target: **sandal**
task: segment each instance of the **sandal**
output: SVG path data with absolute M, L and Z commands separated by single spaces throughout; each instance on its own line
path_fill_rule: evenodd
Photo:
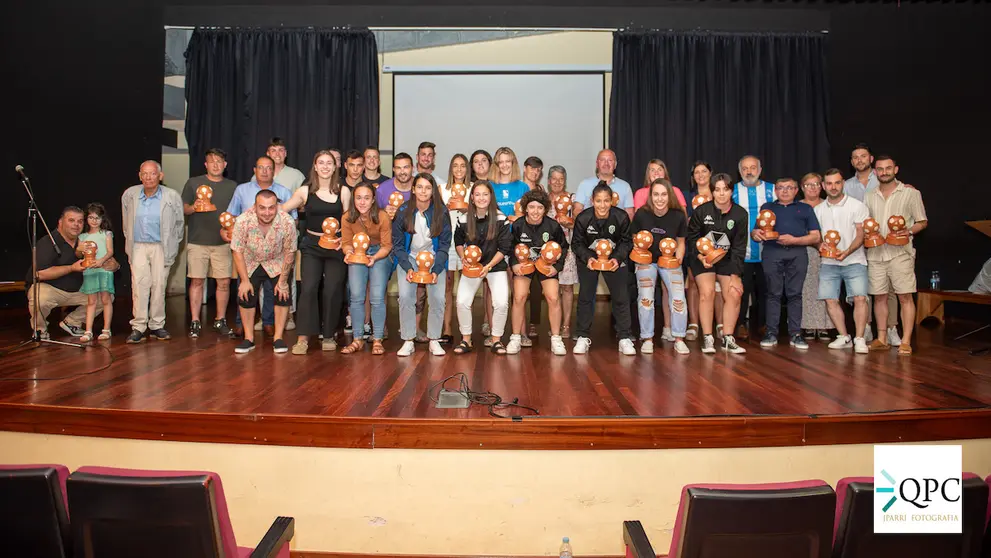
M 450 334 L 443 334 L 439 340 L 440 344 L 452 344 L 454 339 L 452 335 Z
M 110 329 L 104 329 L 98 337 L 98 340 L 107 340 L 111 339 L 112 335 Z
M 899 346 L 897 352 L 898 355 L 907 356 L 912 355 L 913 351 L 912 347 L 908 343 L 903 340 Z
M 82 343 L 88 343 L 92 341 L 93 339 L 93 335 L 92 331 L 85 331 L 81 337 L 80 335 L 79 342 Z
M 501 341 L 497 340 L 491 345 L 491 352 L 498 355 L 506 355 L 507 353 L 506 347 L 502 343 Z
M 342 354 L 351 354 L 360 351 L 364 348 L 364 341 L 360 339 L 354 339 L 350 344 L 343 348 L 338 351 Z
M 463 339 L 458 346 L 453 349 L 453 353 L 458 355 L 472 352 L 473 346 Z
M 371 351 L 373 355 L 384 355 L 385 351 L 382 340 L 376 339 L 372 341 L 372 351 Z

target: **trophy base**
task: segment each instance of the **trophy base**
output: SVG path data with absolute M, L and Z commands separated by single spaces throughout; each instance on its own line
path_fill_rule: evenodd
M 712 266 L 719 262 L 726 256 L 727 252 L 722 249 L 716 248 L 707 255 L 701 257 L 708 265 Z
M 86 262 L 88 261 L 83 260 L 82 265 L 83 268 L 87 269 L 95 267 L 96 262 L 95 260 Z
M 894 246 L 906 246 L 909 242 L 909 237 L 903 237 L 897 236 L 893 234 L 888 234 L 885 240 L 887 244 Z
M 839 253 L 839 250 L 832 246 L 823 245 L 819 251 L 821 257 L 831 259 L 835 259 Z
M 680 262 L 674 257 L 661 256 L 658 260 L 657 264 L 660 268 L 669 269 L 673 269 L 680 268 L 681 266 Z
M 651 264 L 653 260 L 651 253 L 647 250 L 639 248 L 634 248 L 630 255 L 630 259 L 634 262 L 638 264 L 647 265 Z
M 367 254 L 361 254 L 353 253 L 345 257 L 345 263 L 350 264 L 354 264 L 367 265 L 371 261 Z
M 545 276 L 549 276 L 553 272 L 554 268 L 553 263 L 548 262 L 542 258 L 535 263 L 535 267 L 539 272 Z
M 209 205 L 202 206 L 195 208 L 194 212 L 200 213 L 213 212 L 217 210 L 216 206 L 212 204 L 207 204 Z
M 606 260 L 596 259 L 591 265 L 591 269 L 598 271 L 607 271 L 611 270 L 610 260 Z
M 341 245 L 341 238 L 334 238 L 325 236 L 321 236 L 317 244 L 322 248 L 330 250 L 336 250 L 340 249 Z
M 457 211 L 464 211 L 468 209 L 469 205 L 462 199 L 458 200 L 451 200 L 447 206 L 448 210 Z
M 875 248 L 882 245 L 886 244 L 885 240 L 879 235 L 867 237 L 864 242 L 864 246 L 868 248 Z
M 535 264 L 531 262 L 521 263 L 520 266 L 519 271 L 521 275 L 529 275 L 533 273 L 536 269 Z
M 482 265 L 474 264 L 464 264 L 462 270 L 462 275 L 469 278 L 476 278 L 480 277 L 482 273 L 483 267 Z
M 774 231 L 764 231 L 764 236 L 766 240 L 776 240 L 779 238 L 780 234 Z
M 412 282 L 420 284 L 435 284 L 437 280 L 437 275 L 433 273 L 429 272 L 425 272 L 417 271 L 412 274 Z
M 558 223 L 563 226 L 569 228 L 574 226 L 574 219 L 570 217 L 561 217 L 557 219 Z

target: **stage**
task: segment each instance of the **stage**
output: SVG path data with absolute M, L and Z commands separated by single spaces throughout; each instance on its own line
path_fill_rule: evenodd
M 119 296 L 113 339 L 102 348 L 79 349 L 47 346 L 6 356 L 0 361 L 0 430 L 114 438 L 349 448 L 516 449 L 633 449 L 762 447 L 973 439 L 991 434 L 991 368 L 988 356 L 968 356 L 967 349 L 989 343 L 986 337 L 953 342 L 951 337 L 969 329 L 965 323 L 918 331 L 914 357 L 899 357 L 894 352 L 864 355 L 826 349 L 826 342 L 812 342 L 807 352 L 783 344 L 769 351 L 747 341 L 747 355 L 702 355 L 697 342 L 690 343 L 692 355 L 676 355 L 667 343 L 660 343 L 654 355 L 620 356 L 609 325 L 608 304 L 599 301 L 589 355 L 551 355 L 545 317 L 536 346 L 513 356 L 496 356 L 482 348 L 479 334 L 472 354 L 433 357 L 422 344 L 411 358 L 399 358 L 395 300 L 391 298 L 387 355 L 323 353 L 313 341 L 308 356 L 274 355 L 268 339 L 248 355 L 233 355 L 234 341 L 216 335 L 206 327 L 200 339 L 188 339 L 183 297 L 169 297 L 167 326 L 174 339 L 125 345 L 130 300 Z M 539 416 L 519 407 L 492 409 L 507 418 L 492 417 L 487 406 L 439 411 L 432 401 L 438 382 L 455 373 L 465 373 L 473 391 L 489 391 L 539 410 Z M 13 344 L 27 335 L 27 316 L 14 309 L 3 311 L 0 346 Z M 53 319 L 53 337 L 64 337 Z M 285 338 L 291 346 L 296 335 L 289 331 Z

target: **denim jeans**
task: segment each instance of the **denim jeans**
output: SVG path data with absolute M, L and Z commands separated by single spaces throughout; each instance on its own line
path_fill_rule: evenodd
M 686 333 L 688 316 L 684 280 L 684 273 L 681 268 L 669 269 L 659 267 L 655 262 L 647 266 L 637 265 L 636 274 L 638 285 L 638 313 L 640 324 L 640 338 L 645 339 L 654 338 L 655 328 L 655 293 L 656 281 L 658 277 L 663 281 L 668 291 L 668 300 L 671 313 L 671 325 L 672 335 L 677 338 L 683 338 Z
M 348 271 L 348 284 L 350 299 L 350 311 L 354 328 L 361 328 L 365 322 L 365 309 L 366 287 L 369 291 L 371 309 L 372 339 L 383 340 L 386 316 L 386 307 L 385 298 L 388 284 L 393 266 L 391 256 L 376 261 L 370 269 L 367 265 L 359 264 L 350 264 Z M 379 251 L 380 245 L 370 246 L 367 252 L 367 256 L 373 256 Z
M 400 332 L 402 339 L 407 341 L 412 340 L 416 337 L 416 301 L 418 284 L 408 282 L 406 278 L 406 272 L 402 267 L 398 267 L 397 275 L 399 292 Z M 426 285 L 428 300 L 427 337 L 433 341 L 441 337 L 445 308 L 446 270 L 437 274 L 437 283 Z M 416 265 L 413 255 L 409 258 L 415 269 Z

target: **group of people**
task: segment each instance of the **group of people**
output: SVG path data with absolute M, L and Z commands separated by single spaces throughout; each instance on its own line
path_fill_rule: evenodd
M 515 354 L 532 345 L 545 301 L 552 353 L 566 355 L 565 339 L 574 338 L 573 354 L 589 352 L 596 294 L 601 277 L 609 290 L 613 324 L 621 354 L 652 353 L 655 348 L 655 301 L 660 301 L 664 320 L 661 336 L 679 354 L 691 353 L 687 341 L 701 340 L 701 352 L 714 354 L 719 336 L 723 351 L 745 353 L 737 339 L 755 332 L 764 348 L 776 346 L 782 310 L 786 310 L 789 344 L 800 349 L 809 347 L 805 339 L 838 330 L 830 349 L 883 350 L 899 344 L 899 354 L 911 354 L 915 283 L 913 237 L 927 226 L 920 191 L 897 180 L 898 166 L 890 156 L 874 156 L 866 145 L 856 145 L 850 162 L 857 173 L 846 180 L 839 169 L 765 182 L 759 158 L 747 155 L 739 160 L 740 182 L 700 161 L 693 165 L 690 189 L 674 187 L 663 160 L 650 160 L 640 189 L 615 175 L 616 154 L 606 148 L 597 155 L 594 176 L 582 180 L 572 195 L 564 167 L 550 166 L 543 186 L 544 164 L 538 157 L 528 157 L 522 165 L 509 147 L 452 157 L 444 180 L 437 179 L 434 144 L 423 141 L 414 157 L 402 152 L 393 156 L 393 177 L 381 174 L 378 149 L 317 151 L 307 175 L 287 165 L 285 142 L 274 137 L 249 181 L 239 185 L 224 176 L 227 155 L 217 148 L 205 153 L 206 174 L 189 179 L 181 194 L 162 185 L 163 173 L 157 161 L 145 161 L 138 170 L 141 184 L 127 189 L 122 196 L 122 224 L 132 277 L 133 318 L 128 343 L 170 338 L 165 326 L 164 285 L 186 232 L 192 338 L 202 335 L 201 313 L 206 278 L 216 279 L 214 331 L 241 338 L 235 353 L 254 350 L 256 331 L 271 336 L 275 353 L 289 352 L 283 331 L 297 329 L 293 354 L 306 354 L 311 341 L 348 355 L 366 349 L 384 355 L 386 291 L 395 272 L 399 292 L 400 356 L 413 355 L 417 343 L 426 343 L 433 355 L 474 351 L 472 307 L 481 288 L 483 345 L 496 354 Z M 112 230 L 102 206 L 92 203 L 85 212 L 72 206 L 62 212 L 55 236 L 61 252 L 38 245 L 40 304 L 35 306 L 31 289 L 32 327 L 44 333 L 48 314 L 54 306 L 81 305 L 59 325 L 70 333 L 92 341 L 94 316 L 105 310 L 101 339 L 109 339 L 114 261 Z M 901 241 L 865 248 L 865 221 L 871 219 Z M 237 319 L 232 329 L 226 319 L 232 278 L 236 278 Z M 78 259 L 86 241 L 96 243 L 95 262 L 85 268 Z M 847 331 L 840 290 L 853 307 L 854 332 Z M 757 222 L 763 210 L 774 212 L 773 228 Z M 352 329 L 352 341 L 339 349 L 338 332 Z M 575 285 L 579 285 L 576 324 L 570 330 Z M 903 217 L 905 226 L 889 232 L 888 217 Z M 877 337 L 871 340 L 870 307 L 873 301 Z M 828 257 L 820 257 L 819 246 L 825 241 L 834 248 Z M 903 331 L 901 339 L 894 328 L 900 303 Z M 726 256 L 713 263 L 709 251 L 724 251 Z M 455 316 L 461 336 L 456 345 L 452 331 Z M 234 219 L 222 225 L 220 216 L 225 210 Z

